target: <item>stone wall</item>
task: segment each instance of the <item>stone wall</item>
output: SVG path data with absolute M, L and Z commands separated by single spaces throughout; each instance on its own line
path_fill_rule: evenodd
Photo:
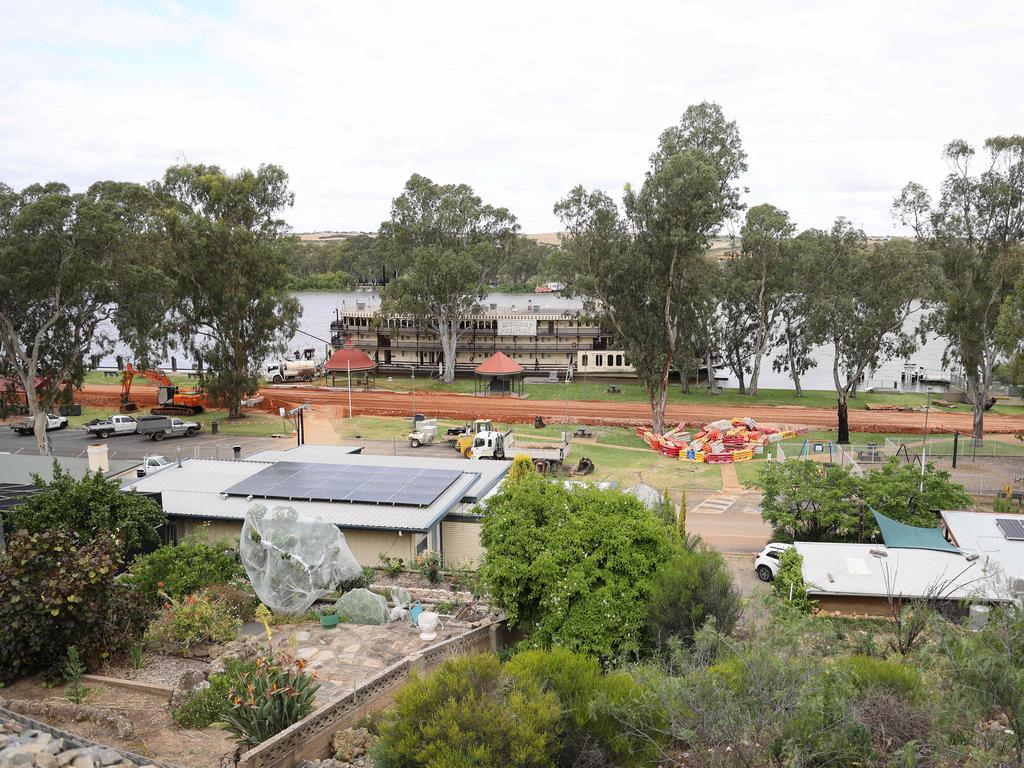
M 333 734 L 337 731 L 354 725 L 367 716 L 388 706 L 396 694 L 408 681 L 411 673 L 421 674 L 436 668 L 445 660 L 456 655 L 486 652 L 496 652 L 502 643 L 503 620 L 488 623 L 463 635 L 442 642 L 409 656 L 370 679 L 361 687 L 328 703 L 303 720 L 240 756 L 237 768 L 293 768 L 305 760 L 316 760 L 328 756 Z

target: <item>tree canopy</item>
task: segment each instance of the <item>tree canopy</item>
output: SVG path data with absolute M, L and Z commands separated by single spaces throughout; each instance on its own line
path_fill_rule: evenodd
M 940 185 L 937 202 L 919 182 L 908 183 L 893 204 L 893 213 L 902 224 L 912 227 L 920 241 L 929 248 L 941 269 L 934 291 L 936 309 L 930 316 L 931 327 L 946 339 L 945 362 L 957 361 L 963 368 L 973 413 L 973 440 L 979 444 L 984 437 L 983 420 L 992 382 L 993 372 L 1001 351 L 998 337 L 999 315 L 1024 267 L 1024 252 L 1020 246 L 1024 238 L 1024 135 L 990 137 L 983 146 L 988 159 L 983 170 L 975 171 L 975 148 L 963 140 L 954 140 L 945 147 L 942 155 L 952 169 Z
M 127 556 L 160 544 L 157 529 L 166 522 L 165 514 L 156 502 L 135 492 L 122 493 L 119 481 L 106 478 L 100 473 L 86 475 L 79 481 L 64 471 L 58 462 L 54 461 L 52 482 L 47 483 L 38 476 L 34 478 L 35 486 L 45 490 L 28 496 L 5 512 L 7 530 L 13 531 L 25 530 L 33 534 L 55 529 L 65 529 L 87 538 L 94 538 L 104 531 L 115 534 L 122 547 L 122 556 Z
M 205 364 L 202 379 L 212 399 L 226 403 L 232 418 L 241 416 L 241 400 L 257 391 L 264 360 L 285 350 L 287 342 L 294 334 L 302 307 L 286 293 L 287 273 L 283 242 L 287 227 L 279 214 L 294 201 L 285 171 L 273 164 L 231 175 L 216 166 L 184 165 L 169 168 L 157 190 L 168 205 L 165 215 L 172 253 L 164 266 L 174 283 L 173 322 L 183 348 Z
M 375 247 L 378 257 L 388 263 L 399 265 L 400 276 L 387 285 L 382 294 L 382 309 L 387 314 L 412 316 L 438 335 L 443 353 L 443 381 L 454 382 L 458 338 L 464 333 L 466 318 L 477 310 L 490 285 L 512 251 L 519 226 L 514 215 L 507 210 L 486 204 L 465 184 L 441 185 L 415 173 L 406 183 L 403 192 L 393 200 L 390 220 L 382 223 Z

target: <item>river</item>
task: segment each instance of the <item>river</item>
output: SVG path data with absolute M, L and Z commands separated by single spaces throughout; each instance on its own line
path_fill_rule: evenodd
M 379 307 L 380 294 L 373 291 L 349 291 L 345 292 L 297 292 L 293 294 L 303 306 L 298 332 L 289 343 L 289 350 L 315 348 L 318 359 L 328 349 L 330 337 L 330 324 L 336 317 L 336 311 L 355 309 L 361 301 L 367 310 Z M 881 365 L 866 382 L 865 387 L 914 389 L 908 382 L 904 384 L 902 378 L 907 365 L 935 376 L 942 370 L 941 360 L 944 347 L 942 339 L 930 333 L 926 343 L 906 360 L 891 360 Z M 491 293 L 486 301 L 501 307 L 524 309 L 531 304 L 540 306 L 544 310 L 576 310 L 582 307 L 580 301 L 555 294 Z M 833 390 L 832 369 L 833 356 L 830 347 L 817 347 L 811 354 L 817 365 L 801 377 L 802 387 L 811 390 Z M 763 361 L 759 387 L 769 389 L 789 389 L 793 385 L 787 373 L 775 373 L 770 359 Z M 192 368 L 192 363 L 185 355 L 176 354 L 178 368 Z M 904 326 L 909 330 L 919 323 L 920 313 L 915 313 Z M 107 367 L 115 366 L 115 356 L 102 358 L 101 365 Z M 736 387 L 738 382 L 730 375 L 725 383 L 727 387 Z M 118 343 L 114 354 L 126 354 L 125 349 Z M 163 366 L 169 370 L 171 363 L 170 359 L 163 361 Z M 724 368 L 719 375 L 726 376 Z

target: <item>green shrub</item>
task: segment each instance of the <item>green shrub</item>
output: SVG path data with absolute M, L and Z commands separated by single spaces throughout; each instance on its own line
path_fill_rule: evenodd
M 187 649 L 199 643 L 224 643 L 234 638 L 241 624 L 237 616 L 224 604 L 200 594 L 192 594 L 180 600 L 170 599 L 157 619 L 152 622 L 146 633 L 147 641 L 164 650 L 173 652 Z
M 221 718 L 240 746 L 251 747 L 259 744 L 309 715 L 314 709 L 316 692 L 320 688 L 313 676 L 304 671 L 304 662 L 300 659 L 294 659 L 281 650 L 275 658 L 264 656 L 257 657 L 252 667 L 237 668 L 229 674 L 229 694 L 232 706 Z
M 146 547 L 159 545 L 158 527 L 166 523 L 166 517 L 160 506 L 151 499 L 134 491 L 128 493 L 122 492 L 119 481 L 107 479 L 101 473 L 87 474 L 79 480 L 64 472 L 54 460 L 53 479 L 48 485 L 37 476 L 33 479 L 36 486 L 46 490 L 25 497 L 21 502 L 5 512 L 5 528 L 9 531 L 26 530 L 32 534 L 59 528 L 70 530 L 87 539 L 109 531 L 117 536 L 126 557 Z
M 201 729 L 222 720 L 232 707 L 232 698 L 230 694 L 233 678 L 244 675 L 252 675 L 256 670 L 255 662 L 251 661 L 229 660 L 226 665 L 226 672 L 211 675 L 208 679 L 210 685 L 190 694 L 182 705 L 171 713 L 174 721 L 180 728 Z
M 404 558 L 390 556 L 383 553 L 379 553 L 379 559 L 378 564 L 385 572 L 390 577 L 397 577 L 405 566 Z
M 243 579 L 229 584 L 212 584 L 202 588 L 198 593 L 208 599 L 222 603 L 230 612 L 243 622 L 252 622 L 255 617 L 255 611 L 260 602 L 254 591 L 247 581 Z
M 380 726 L 380 736 L 372 752 L 377 768 L 476 768 L 480 766 L 515 766 L 519 768 L 548 768 L 554 764 L 560 745 L 561 708 L 556 694 L 532 688 L 525 682 L 516 686 L 507 685 L 498 658 L 485 654 L 449 659 L 432 675 L 422 678 L 416 677 L 397 694 L 394 707 L 388 712 Z
M 802 556 L 793 548 L 784 551 L 780 557 L 778 573 L 772 583 L 774 593 L 789 605 L 804 613 L 809 613 L 813 607 L 813 603 L 808 596 L 802 572 Z
M 644 689 L 625 673 L 603 673 L 597 660 L 558 647 L 547 650 L 529 650 L 516 654 L 504 665 L 503 673 L 521 686 L 554 693 L 560 702 L 562 714 L 560 726 L 561 742 L 558 765 L 567 767 L 596 764 L 621 766 L 655 764 L 656 760 L 657 728 L 639 729 L 640 735 L 622 725 L 644 697 Z
M 131 590 L 115 581 L 115 576 L 122 563 L 122 543 L 111 533 L 102 533 L 91 539 L 80 537 L 69 530 L 56 529 L 33 534 L 22 531 L 9 536 L 7 553 L 0 556 L 0 683 L 7 683 L 29 674 L 41 672 L 47 680 L 59 679 L 69 646 L 74 644 L 88 667 L 124 649 L 141 634 L 150 612 Z
M 914 668 L 897 662 L 856 655 L 839 657 L 836 662 L 837 669 L 849 678 L 858 694 L 871 689 L 878 689 L 898 695 L 912 702 L 918 699 L 922 686 L 919 672 Z
M 654 574 L 671 552 L 674 536 L 632 495 L 589 487 L 569 488 L 536 475 L 505 485 L 484 503 L 480 540 L 486 550 L 480 572 L 491 598 L 505 610 L 511 624 L 527 633 L 527 645 L 534 647 L 560 646 L 608 661 L 635 655 L 641 649 L 647 616 L 647 603 Z
M 67 651 L 66 661 L 64 665 L 64 679 L 68 683 L 64 692 L 67 699 L 75 704 L 81 704 L 93 690 L 80 681 L 87 669 L 80 656 L 77 647 L 71 645 Z
M 373 581 L 374 571 L 372 568 L 364 566 L 360 575 L 350 580 L 339 583 L 336 591 L 341 594 L 359 588 L 367 589 Z
M 439 553 L 433 550 L 426 550 L 415 557 L 416 569 L 430 584 L 435 585 L 441 582 L 441 559 Z
M 210 585 L 231 583 L 234 579 L 245 578 L 245 570 L 230 551 L 231 545 L 226 542 L 209 542 L 199 537 L 185 537 L 179 545 L 163 547 L 136 559 L 131 566 L 128 579 L 146 599 L 157 602 L 161 591 L 177 599 Z
M 732 631 L 741 616 L 741 596 L 734 586 L 723 557 L 713 550 L 701 547 L 696 549 L 682 549 L 660 567 L 653 580 L 648 608 L 648 625 L 649 639 L 653 646 L 660 647 L 672 637 L 687 643 L 692 641 L 694 634 L 708 619 L 714 619 L 716 627 L 726 635 Z

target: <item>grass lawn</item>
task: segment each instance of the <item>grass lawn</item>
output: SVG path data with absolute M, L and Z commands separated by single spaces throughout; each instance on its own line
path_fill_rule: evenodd
M 575 444 L 570 457 L 573 464 L 585 455 L 595 463 L 595 470 L 587 479 L 597 482 L 604 481 L 617 481 L 621 487 L 627 487 L 642 481 L 660 490 L 676 491 L 684 487 L 692 489 L 721 490 L 721 471 L 716 465 L 693 464 L 671 459 L 656 453 L 624 450 L 612 446 Z
M 831 390 L 805 390 L 802 397 L 797 397 L 791 389 L 760 389 L 756 397 L 741 395 L 734 389 L 726 389 L 714 396 L 696 389 L 685 395 L 677 384 L 669 389 L 669 403 L 685 404 L 732 405 L 740 408 L 751 405 L 768 406 L 780 405 L 832 409 L 836 408 L 836 393 Z M 542 400 L 596 400 L 647 401 L 646 391 L 640 383 L 628 381 L 585 380 L 581 377 L 568 384 L 526 383 L 523 390 L 530 398 Z M 860 393 L 849 400 L 850 409 L 859 409 L 869 404 L 926 405 L 928 395 L 921 393 L 904 394 L 888 393 Z M 445 384 L 435 379 L 416 378 L 415 386 L 417 391 L 473 393 L 475 383 L 470 379 L 457 379 L 453 384 Z M 380 388 L 408 391 L 412 386 L 411 378 L 397 374 L 377 380 Z M 1009 415 L 1024 415 L 1024 406 L 996 405 L 991 412 Z M 959 404 L 952 409 L 934 409 L 971 412 L 968 404 Z M 621 389 L 621 393 L 609 394 L 606 389 L 613 383 Z

